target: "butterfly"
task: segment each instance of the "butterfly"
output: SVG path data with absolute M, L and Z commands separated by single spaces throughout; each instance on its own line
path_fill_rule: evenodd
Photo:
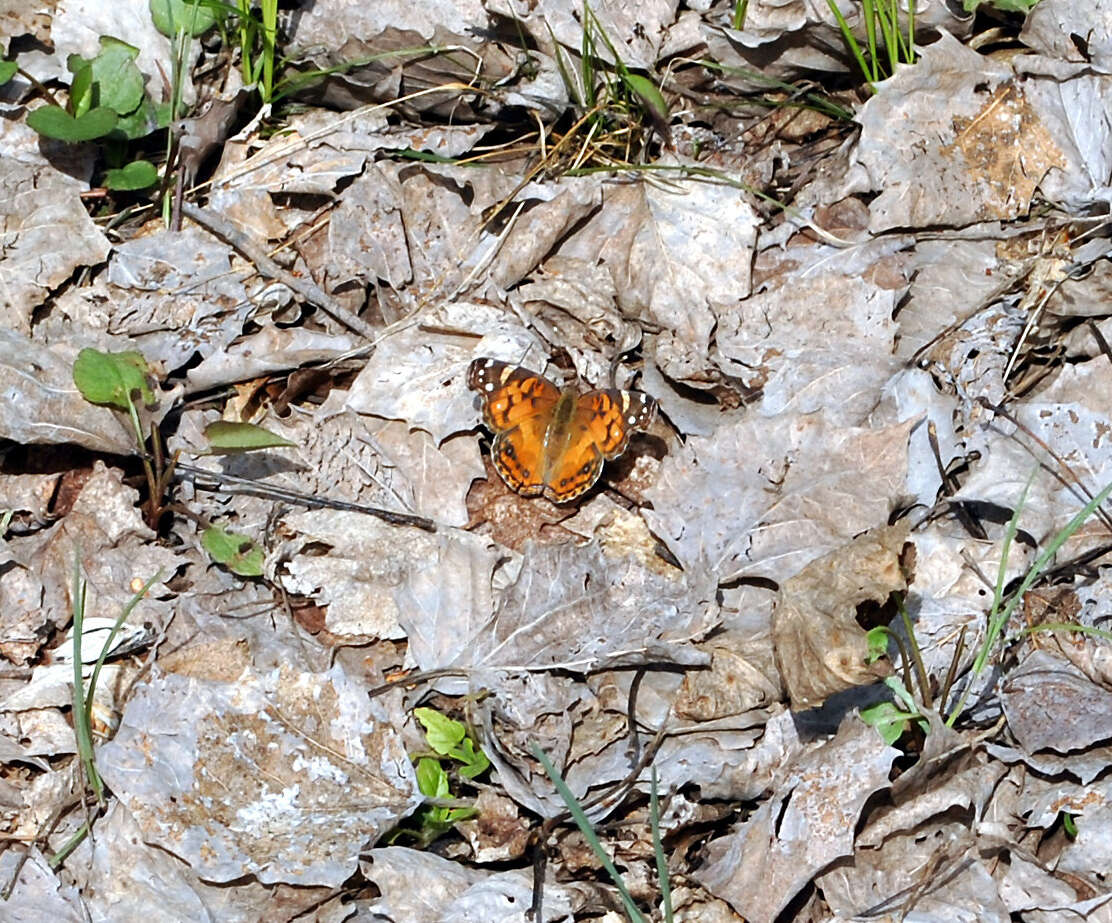
M 605 460 L 616 458 L 624 452 L 633 432 L 647 429 L 653 419 L 658 403 L 643 393 L 617 389 L 601 389 L 580 393 L 574 388 L 562 389 L 538 373 L 493 359 L 477 358 L 469 365 L 468 386 L 481 396 L 484 424 L 494 433 L 491 461 L 509 488 L 526 497 L 543 495 L 557 504 L 571 501 L 591 488 L 600 475 Z

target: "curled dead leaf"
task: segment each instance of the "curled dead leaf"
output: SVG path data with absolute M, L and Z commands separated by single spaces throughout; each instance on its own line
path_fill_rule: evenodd
M 781 586 L 779 601 L 772 618 L 772 638 L 776 662 L 794 710 L 816 707 L 835 693 L 882 678 L 891 672 L 887 662 L 866 663 L 867 645 L 866 633 L 855 621 L 856 606 L 867 601 L 884 603 L 891 592 L 907 589 L 899 558 L 910 527 L 903 522 L 865 532 L 847 545 L 811 562 L 802 571 Z

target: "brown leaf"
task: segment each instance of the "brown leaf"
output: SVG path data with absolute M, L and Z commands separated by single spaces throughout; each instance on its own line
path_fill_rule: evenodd
M 780 599 L 772 618 L 772 635 L 776 662 L 794 710 L 817 707 L 829 696 L 887 675 L 891 670 L 887 663 L 866 664 L 866 634 L 855 621 L 856 606 L 867 601 L 884 603 L 891 592 L 907 588 L 898 558 L 908 535 L 908 524 L 902 523 L 871 530 L 844 547 L 815 560 L 781 586 Z

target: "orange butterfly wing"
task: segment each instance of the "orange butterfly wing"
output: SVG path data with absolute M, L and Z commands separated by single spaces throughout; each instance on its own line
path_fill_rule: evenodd
M 622 455 L 633 432 L 648 428 L 656 411 L 656 402 L 645 394 L 615 389 L 595 390 L 578 396 L 573 390 L 560 391 L 554 384 L 538 374 L 491 359 L 475 359 L 469 367 L 468 386 L 482 396 L 483 420 L 495 435 L 492 450 L 493 465 L 511 489 L 525 496 L 543 495 L 556 503 L 569 502 L 589 490 L 599 477 L 605 460 Z
M 564 434 L 559 420 L 555 421 L 556 431 L 548 433 L 550 454 L 546 468 L 546 496 L 557 502 L 567 502 L 581 495 L 591 488 L 600 475 L 605 460 L 616 458 L 624 452 L 633 433 L 648 428 L 655 414 L 656 402 L 645 394 L 615 389 L 589 391 L 577 398 Z
M 491 449 L 492 461 L 497 471 L 510 488 L 525 496 L 536 496 L 544 492 L 544 460 L 547 430 L 561 393 L 553 383 L 536 373 L 492 359 L 476 359 L 469 365 L 468 386 L 481 395 L 484 424 L 496 435 Z

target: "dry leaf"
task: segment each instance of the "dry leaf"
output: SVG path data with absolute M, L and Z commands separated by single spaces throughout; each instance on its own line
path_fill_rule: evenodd
M 816 707 L 832 695 L 887 675 L 891 669 L 887 662 L 866 663 L 867 637 L 855 618 L 858 606 L 865 602 L 886 603 L 891 593 L 906 590 L 906 579 L 900 567 L 900 556 L 909 531 L 905 520 L 895 525 L 871 530 L 849 544 L 814 561 L 781 586 L 779 601 L 772 618 L 772 637 L 776 660 L 794 710 Z

